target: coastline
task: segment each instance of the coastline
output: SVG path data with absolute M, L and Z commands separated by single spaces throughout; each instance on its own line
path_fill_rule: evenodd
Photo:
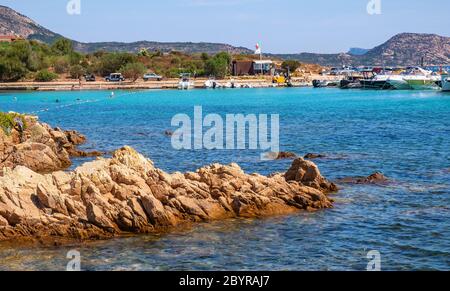
M 65 81 L 43 82 L 12 82 L 0 83 L 0 92 L 17 91 L 77 91 L 100 90 L 147 90 L 178 89 L 179 79 L 167 79 L 160 81 L 147 81 L 139 80 L 135 82 L 128 81 L 122 82 L 108 82 L 104 81 L 88 82 L 82 81 L 80 86 L 80 81 L 73 81 L 69 80 Z M 239 85 L 249 84 L 256 88 L 263 88 L 274 87 L 271 78 L 231 78 L 227 79 L 217 80 L 219 82 L 224 83 L 232 81 Z M 293 87 L 307 87 L 312 86 L 312 82 L 311 82 L 293 78 Z M 193 79 L 195 89 L 204 89 L 204 83 L 209 79 L 203 78 L 199 78 L 194 80 Z M 286 87 L 286 84 L 276 84 L 276 87 Z

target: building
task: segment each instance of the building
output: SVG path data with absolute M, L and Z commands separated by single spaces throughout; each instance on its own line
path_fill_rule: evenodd
M 270 60 L 254 60 L 236 61 L 236 60 L 232 62 L 232 75 L 234 76 L 257 75 L 266 75 L 271 74 L 273 70 L 272 70 L 274 66 L 272 61 Z
M 23 40 L 23 38 L 19 36 L 13 35 L 0 35 L 0 42 L 13 42 L 19 40 Z

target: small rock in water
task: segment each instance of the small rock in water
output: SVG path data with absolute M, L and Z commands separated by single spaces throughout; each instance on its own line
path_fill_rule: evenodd
M 267 159 L 272 160 L 278 160 L 293 159 L 297 158 L 297 155 L 295 153 L 289 152 L 270 152 L 265 155 L 266 160 Z
M 321 154 L 309 153 L 303 157 L 306 159 L 315 159 L 326 158 L 326 155 Z
M 164 133 L 164 135 L 170 137 L 174 135 L 174 133 L 172 131 L 168 130 L 167 129 Z
M 377 172 L 367 177 L 349 177 L 340 179 L 337 181 L 338 183 L 355 184 L 383 184 L 388 182 L 388 178 L 381 173 Z

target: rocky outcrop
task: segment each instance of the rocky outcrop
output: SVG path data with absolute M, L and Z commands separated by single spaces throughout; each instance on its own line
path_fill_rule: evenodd
M 38 122 L 37 117 L 29 116 L 22 116 L 24 124 L 10 128 L 6 131 L 0 129 L 0 176 L 4 168 L 13 168 L 20 165 L 40 173 L 48 173 L 59 170 L 65 169 L 71 165 L 70 157 L 98 156 L 102 153 L 96 152 L 88 153 L 78 150 L 76 146 L 85 142 L 86 138 L 75 131 L 64 131 L 58 128 L 52 128 L 46 124 Z
M 332 207 L 332 201 L 325 193 L 336 190 L 335 186 L 322 177 L 317 167 L 311 162 L 300 159 L 295 160 L 291 168 L 285 175 L 277 174 L 267 177 L 256 174 L 248 175 L 236 164 L 225 166 L 216 164 L 202 168 L 195 172 L 169 174 L 154 167 L 153 163 L 129 147 L 125 147 L 115 152 L 111 159 L 100 158 L 95 161 L 87 163 L 72 172 L 55 172 L 51 174 L 39 174 L 23 166 L 18 166 L 14 169 L 7 169 L 0 179 L 0 240 L 15 238 L 55 238 L 59 237 L 84 240 L 112 237 L 129 233 L 148 233 L 166 230 L 184 223 L 201 222 L 240 217 L 250 218 L 291 213 L 300 210 L 312 211 Z
M 306 186 L 314 188 L 326 193 L 338 191 L 338 187 L 333 183 L 329 181 L 322 176 L 318 167 L 312 162 L 306 160 L 302 158 L 297 158 L 293 163 L 291 167 L 288 171 L 284 176 L 287 181 L 295 181 L 300 183 Z

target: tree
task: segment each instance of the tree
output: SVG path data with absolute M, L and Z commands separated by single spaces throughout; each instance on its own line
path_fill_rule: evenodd
M 54 73 L 47 70 L 42 70 L 38 72 L 37 73 L 35 77 L 35 81 L 42 82 L 49 82 L 54 80 L 58 78 L 58 75 Z
M 0 81 L 17 81 L 25 76 L 27 72 L 27 70 L 23 63 L 18 59 L 16 58 L 10 58 L 6 59 L 0 59 Z
M 56 59 L 54 61 L 53 67 L 56 73 L 58 74 L 62 74 L 67 73 L 70 67 L 70 63 L 69 62 L 65 56 L 61 56 L 63 57 L 56 57 Z
M 105 76 L 118 71 L 129 63 L 134 63 L 138 60 L 136 56 L 129 53 L 107 53 L 103 55 L 98 61 L 96 65 L 96 72 L 101 75 Z
M 283 69 L 287 71 L 289 69 L 291 73 L 295 72 L 301 65 L 302 64 L 298 61 L 294 60 L 287 60 L 283 62 L 281 66 Z
M 59 38 L 54 42 L 52 46 L 52 50 L 57 54 L 62 55 L 68 55 L 73 52 L 73 45 L 72 41 L 69 40 L 64 38 Z
M 70 68 L 70 74 L 71 78 L 76 79 L 80 79 L 86 72 L 85 68 L 83 66 L 79 65 L 75 65 Z
M 124 66 L 120 69 L 121 73 L 123 74 L 125 78 L 132 79 L 134 83 L 138 78 L 140 78 L 146 71 L 146 67 L 141 63 L 136 62 L 132 63 L 129 63 Z
M 223 53 L 216 54 L 215 56 L 206 61 L 205 66 L 205 74 L 208 75 L 212 75 L 218 78 L 223 78 L 228 75 L 230 70 L 231 56 L 227 53 L 223 52 Z

